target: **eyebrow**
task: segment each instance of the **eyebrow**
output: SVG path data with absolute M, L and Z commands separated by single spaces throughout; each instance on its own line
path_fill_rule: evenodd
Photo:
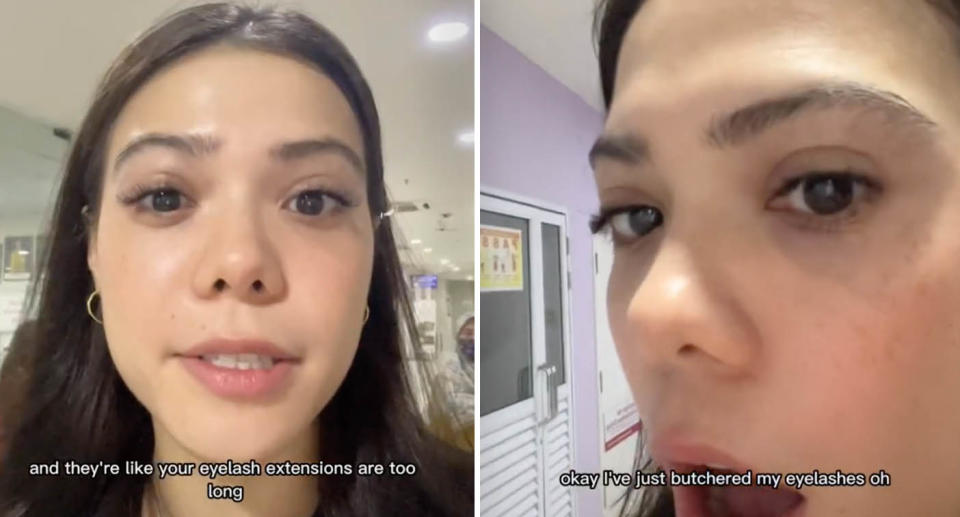
M 118 153 L 114 161 L 114 171 L 118 170 L 122 164 L 133 156 L 150 148 L 165 148 L 194 157 L 201 157 L 215 153 L 222 145 L 222 141 L 208 134 L 184 134 L 148 133 L 135 138 Z M 303 159 L 313 155 L 333 153 L 342 156 L 360 173 L 366 169 L 358 153 L 347 144 L 338 139 L 328 137 L 284 142 L 271 148 L 268 153 L 274 159 L 287 162 Z
M 365 170 L 363 158 L 347 144 L 335 138 L 325 138 L 321 139 L 310 139 L 281 143 L 270 150 L 270 155 L 282 161 L 291 161 L 305 158 L 312 155 L 334 153 L 346 159 L 359 173 Z
M 706 141 L 712 146 L 720 148 L 738 145 L 803 112 L 815 109 L 827 109 L 835 107 L 847 107 L 880 112 L 886 115 L 891 122 L 932 132 L 937 128 L 937 124 L 901 96 L 894 93 L 858 83 L 844 82 L 822 84 L 782 96 L 757 102 L 713 119 L 707 128 L 705 134 Z M 638 135 L 623 134 L 619 135 L 602 135 L 590 150 L 589 157 L 592 167 L 601 158 L 610 159 L 632 165 L 637 165 L 650 160 L 649 142 L 643 137 Z
M 150 148 L 162 147 L 195 157 L 212 154 L 220 147 L 221 143 L 218 139 L 206 134 L 179 134 L 157 133 L 146 133 L 135 138 L 124 147 L 117 155 L 114 161 L 114 173 L 118 170 L 125 161 L 138 154 Z

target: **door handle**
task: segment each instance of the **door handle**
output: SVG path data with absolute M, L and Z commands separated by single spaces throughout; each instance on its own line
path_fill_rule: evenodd
M 557 375 L 557 369 L 556 365 L 550 366 L 550 371 L 548 379 L 548 388 L 550 396 L 550 412 L 549 419 L 553 419 L 558 413 L 558 399 L 559 375 Z
M 544 364 L 537 367 L 536 376 L 540 395 L 537 399 L 537 421 L 539 425 L 542 425 L 551 419 L 550 413 L 551 409 L 550 398 L 550 390 L 549 373 L 550 365 Z
M 538 423 L 542 425 L 545 424 L 554 418 L 558 412 L 558 381 L 557 368 L 555 365 L 543 364 L 537 368 L 537 378 L 542 387 L 542 397 L 538 403 Z

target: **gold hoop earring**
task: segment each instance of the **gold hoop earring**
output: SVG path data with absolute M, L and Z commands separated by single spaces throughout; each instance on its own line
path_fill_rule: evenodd
M 365 308 L 363 323 L 366 324 L 369 318 L 370 310 L 368 304 Z
M 97 290 L 96 290 L 88 297 L 86 305 L 87 311 L 91 318 L 98 323 L 102 325 L 102 320 L 96 317 L 93 311 L 92 306 L 93 300 L 95 296 L 99 294 Z

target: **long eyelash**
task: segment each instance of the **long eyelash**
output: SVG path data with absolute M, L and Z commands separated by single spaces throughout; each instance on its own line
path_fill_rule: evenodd
M 299 191 L 296 195 L 297 196 L 307 193 L 317 193 L 331 197 L 342 205 L 347 208 L 352 208 L 358 205 L 359 203 L 353 200 L 348 193 L 344 192 L 331 190 L 324 188 L 312 188 Z
M 118 194 L 118 200 L 125 205 L 131 205 L 139 202 L 147 196 L 161 191 L 170 190 L 180 192 L 175 187 L 168 183 L 163 182 L 155 185 L 141 184 L 134 185 L 127 193 Z M 299 191 L 296 196 L 306 193 L 316 193 L 330 197 L 346 208 L 352 208 L 360 204 L 347 193 L 324 188 L 310 188 Z
M 606 226 L 609 221 L 609 217 L 606 214 L 600 213 L 590 215 L 589 227 L 591 234 L 596 234 L 603 230 Z
M 130 205 L 138 202 L 148 195 L 157 193 L 166 190 L 176 190 L 176 188 L 169 184 L 164 182 L 155 185 L 139 184 L 132 186 L 129 191 L 125 193 L 118 194 L 117 198 L 122 203 L 126 205 Z
M 804 181 L 830 177 L 831 178 L 839 178 L 850 179 L 859 182 L 868 187 L 877 190 L 881 188 L 880 184 L 869 177 L 847 170 L 840 171 L 812 171 L 786 180 L 783 185 L 776 190 L 773 197 L 778 198 L 783 196 L 789 193 Z
M 621 213 L 636 209 L 638 207 L 632 206 L 625 206 L 621 207 L 603 208 L 596 214 L 590 216 L 589 227 L 592 234 L 597 234 L 605 230 L 608 226 L 611 218 Z

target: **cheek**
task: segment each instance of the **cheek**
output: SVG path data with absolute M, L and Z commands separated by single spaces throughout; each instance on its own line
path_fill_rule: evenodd
M 96 282 L 101 295 L 104 327 L 111 356 L 125 382 L 146 406 L 153 397 L 156 365 L 171 348 L 170 339 L 176 329 L 187 323 L 187 313 L 176 305 L 182 305 L 184 288 L 189 286 L 189 279 L 185 273 L 192 245 L 189 240 L 181 241 L 181 245 L 172 245 L 169 239 L 145 238 L 144 229 L 136 227 L 105 208 L 98 229 L 98 257 L 99 267 Z
M 845 285 L 809 278 L 805 282 L 795 277 L 791 289 L 772 278 L 766 285 L 779 293 L 792 293 L 784 299 L 776 300 L 768 294 L 765 302 L 753 304 L 753 315 L 762 324 L 766 355 L 753 398 L 752 416 L 777 443 L 788 444 L 783 449 L 773 446 L 767 452 L 772 458 L 786 453 L 794 463 L 805 467 L 871 473 L 883 469 L 890 473 L 898 494 L 936 492 L 942 501 L 946 485 L 960 483 L 960 439 L 960 377 L 956 373 L 960 360 L 956 315 L 960 309 L 960 276 L 948 260 L 933 259 L 928 253 L 915 255 L 913 261 L 898 266 L 878 258 L 848 276 L 850 283 Z M 764 300 L 759 291 L 754 293 L 757 301 Z
M 285 293 L 264 303 L 238 299 L 228 293 L 209 294 L 221 261 L 229 260 L 227 242 L 213 244 L 206 223 L 186 221 L 169 228 L 149 228 L 104 210 L 98 236 L 99 272 L 97 282 L 102 294 L 105 328 L 112 357 L 125 382 L 146 407 L 169 422 L 181 422 L 173 427 L 191 427 L 198 417 L 190 407 L 177 407 L 177 400 L 195 400 L 197 415 L 216 415 L 218 404 L 169 357 L 192 344 L 215 335 L 260 335 L 304 354 L 301 371 L 287 398 L 268 410 L 285 412 L 288 423 L 312 418 L 327 403 L 347 373 L 358 346 L 372 270 L 373 244 L 369 231 L 351 223 L 339 228 L 316 229 L 279 222 L 259 236 L 264 268 L 273 268 L 272 278 L 283 278 Z
M 913 498 L 944 503 L 954 500 L 955 486 L 960 479 L 960 377 L 955 373 L 960 363 L 960 351 L 955 315 L 960 309 L 958 275 L 947 269 L 939 282 L 898 282 L 868 298 L 849 296 L 836 289 L 820 306 L 807 305 L 804 312 L 779 311 L 779 316 L 768 314 L 768 321 L 780 327 L 770 332 L 767 342 L 782 343 L 773 352 L 753 398 L 752 416 L 766 436 L 776 437 L 765 452 L 770 458 L 785 457 L 789 465 L 869 474 L 883 469 L 892 477 L 892 490 L 888 495 L 869 491 L 845 493 L 827 487 L 819 491 L 823 498 L 861 502 L 865 509 L 880 495 L 890 510 Z
M 609 324 L 615 347 L 638 408 L 642 412 L 650 406 L 646 402 L 658 391 L 652 388 L 657 378 L 650 370 L 651 366 L 647 356 L 647 344 L 641 343 L 628 320 L 628 309 L 649 270 L 651 263 L 650 258 L 636 255 L 628 252 L 615 253 L 607 289 L 607 307 L 608 321 L 597 324 Z
M 344 240 L 337 247 L 323 246 L 304 247 L 288 256 L 289 300 L 281 317 L 285 328 L 294 329 L 304 348 L 320 363 L 339 364 L 344 373 L 356 348 L 362 329 L 364 308 L 366 307 L 372 269 L 372 244 L 355 240 Z
M 652 264 L 652 257 L 626 250 L 615 253 L 607 288 L 606 298 L 608 313 L 608 321 L 615 343 L 639 345 L 630 330 L 627 318 L 630 305 L 647 275 Z M 630 346 L 629 349 L 635 349 L 639 346 Z M 620 349 L 625 351 L 627 347 Z

